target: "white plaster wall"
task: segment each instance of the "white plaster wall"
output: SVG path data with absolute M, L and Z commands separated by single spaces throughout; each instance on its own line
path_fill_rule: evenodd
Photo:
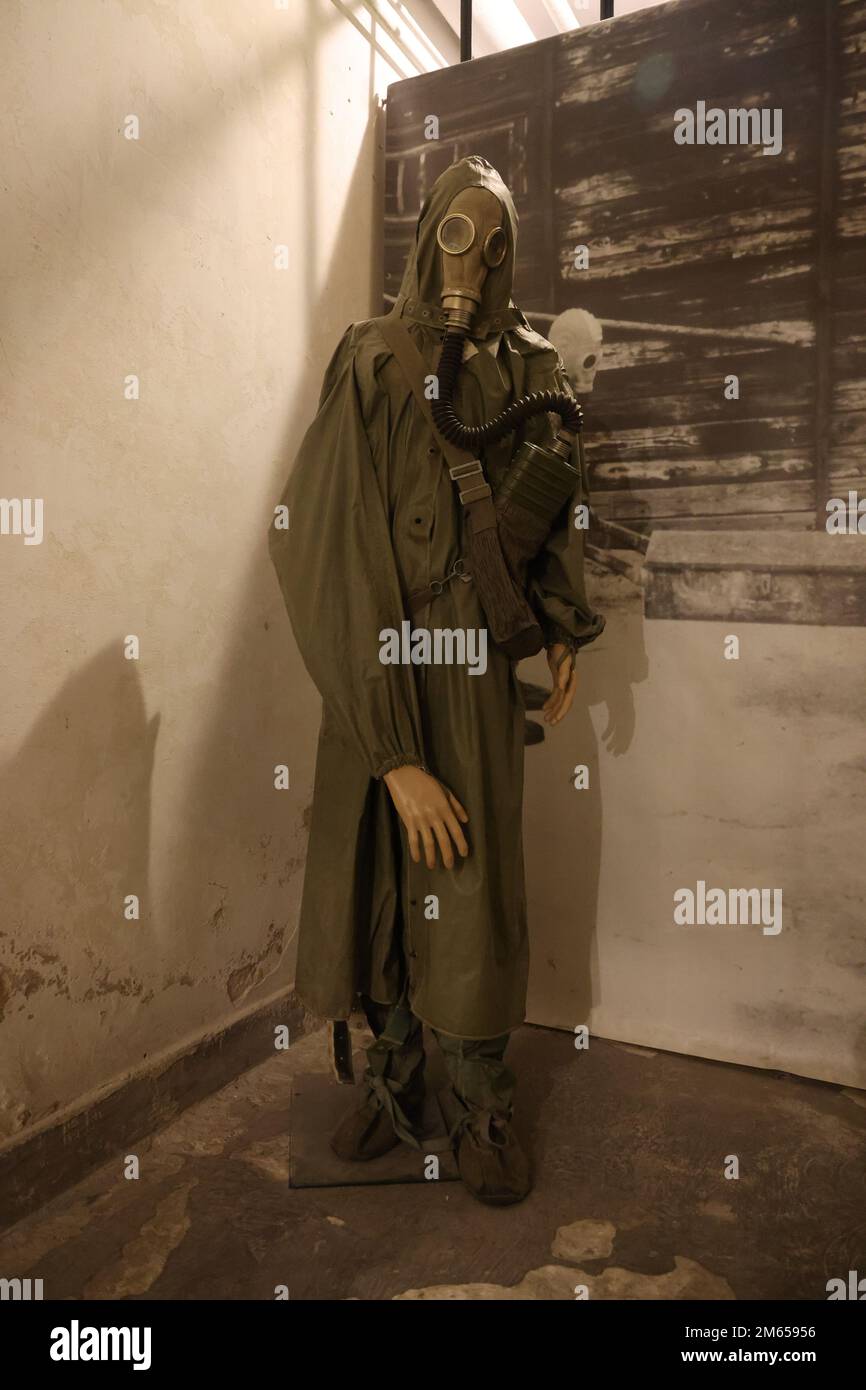
M 603 1037 L 795 1073 L 860 1087 L 866 1086 L 866 687 L 866 632 L 859 628 L 643 620 L 639 598 L 626 602 L 611 582 L 596 601 L 609 620 L 603 637 L 579 656 L 580 691 L 571 715 L 540 747 L 527 749 L 527 863 L 532 949 L 529 1019 L 569 1029 L 584 1023 Z M 675 926 L 673 893 L 702 879 L 710 888 L 781 888 L 783 912 L 779 935 L 764 934 L 760 926 Z M 570 773 L 579 762 L 590 767 L 590 789 L 575 791 Z M 723 641 L 729 633 L 740 637 L 740 659 L 723 659 Z
M 265 544 L 269 520 L 300 435 L 314 412 L 324 366 L 347 323 L 379 310 L 381 188 L 375 94 L 398 76 L 338 7 L 325 0 L 244 0 L 5 0 L 0 12 L 4 76 L 0 347 L 2 496 L 44 498 L 44 541 L 27 547 L 20 536 L 0 535 L 0 648 L 3 658 L 0 793 L 0 1135 L 13 1135 L 170 1047 L 230 1018 L 290 984 L 318 717 L 318 701 L 298 662 Z M 273 790 L 276 763 L 290 765 L 291 790 Z M 140 921 L 124 920 L 124 896 L 140 895 Z M 124 400 L 124 378 L 139 375 L 140 400 Z M 124 659 L 125 635 L 141 640 L 140 660 Z M 290 269 L 275 269 L 275 247 L 289 246 Z M 140 118 L 140 139 L 123 138 L 129 114 Z

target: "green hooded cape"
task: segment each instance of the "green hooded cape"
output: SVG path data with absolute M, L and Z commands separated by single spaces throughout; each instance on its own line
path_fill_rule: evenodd
M 360 992 L 381 1003 L 396 1003 L 407 980 L 413 1013 L 441 1031 L 465 1038 L 492 1038 L 520 1025 L 524 1017 L 528 956 L 521 832 L 525 708 L 513 665 L 488 640 L 486 673 L 473 676 L 466 665 L 382 664 L 380 632 L 402 628 L 406 596 L 447 575 L 462 553 L 461 508 L 436 441 L 374 319 L 348 328 L 326 371 L 317 414 L 307 433 L 281 501 L 290 508 L 290 530 L 270 529 L 271 552 L 300 652 L 324 703 L 300 928 L 297 988 L 311 1009 L 325 1018 L 347 1018 Z M 517 218 L 510 194 L 490 164 L 475 155 L 453 165 L 437 180 L 424 202 L 395 311 L 402 316 L 432 375 L 442 341 L 441 274 L 436 228 L 454 195 L 468 185 L 484 185 L 501 200 L 509 246 L 502 265 L 488 274 L 454 400 L 461 419 L 477 425 L 529 390 L 569 388 L 556 350 L 530 328 L 511 300 Z M 425 767 L 453 791 L 468 812 L 469 857 L 450 870 L 413 864 L 382 774 L 405 763 Z M 599 635 L 604 621 L 590 609 L 584 592 L 582 538 L 566 507 L 530 574 L 528 593 L 547 637 L 579 647 Z M 454 580 L 412 620 L 414 629 L 483 629 L 486 624 L 473 583 Z M 512 435 L 486 451 L 483 462 L 494 491 L 519 440 Z M 547 423 L 543 416 L 525 428 L 530 437 Z

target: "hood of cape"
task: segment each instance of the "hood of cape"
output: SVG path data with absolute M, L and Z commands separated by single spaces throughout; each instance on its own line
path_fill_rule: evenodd
M 401 286 L 400 301 L 419 301 L 438 310 L 441 306 L 442 280 L 442 254 L 436 239 L 437 228 L 454 197 L 466 187 L 482 187 L 494 194 L 503 206 L 502 222 L 507 238 L 507 250 L 502 264 L 488 271 L 482 290 L 482 300 L 478 310 L 478 319 L 486 318 L 514 306 L 511 297 L 513 279 L 518 218 L 511 194 L 496 170 L 482 156 L 470 155 L 456 162 L 438 177 L 423 202 L 416 227 L 415 245 L 407 261 Z

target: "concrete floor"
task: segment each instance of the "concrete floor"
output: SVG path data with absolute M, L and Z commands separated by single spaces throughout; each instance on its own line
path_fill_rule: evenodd
M 488 1298 L 574 1299 L 576 1286 L 585 1286 L 592 1298 L 826 1299 L 826 1280 L 866 1269 L 864 1181 L 866 1094 L 781 1075 L 593 1040 L 588 1051 L 576 1051 L 570 1034 L 526 1027 L 515 1035 L 509 1057 L 519 1076 L 520 1129 L 531 1138 L 537 1188 L 523 1205 L 503 1210 L 480 1207 L 458 1183 L 294 1190 L 287 1188 L 290 1077 L 328 1069 L 325 1032 L 310 1035 L 195 1107 L 139 1148 L 140 1177 L 127 1179 L 123 1155 L 0 1237 L 0 1266 L 5 1276 L 43 1278 L 45 1298 L 272 1299 L 279 1284 L 297 1299 Z M 728 1155 L 739 1158 L 739 1179 L 723 1176 Z

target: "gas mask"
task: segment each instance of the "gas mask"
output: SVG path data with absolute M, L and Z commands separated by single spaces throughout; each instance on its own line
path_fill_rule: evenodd
M 448 331 L 467 333 L 481 301 L 482 290 L 488 271 L 502 264 L 508 250 L 508 241 L 503 222 L 503 209 L 497 197 L 486 188 L 471 186 L 462 190 L 451 202 L 437 229 L 436 238 L 442 254 L 442 305 L 448 315 Z
M 556 493 L 573 489 L 576 472 L 570 464 L 570 451 L 581 430 L 581 410 L 574 399 L 557 392 L 540 392 L 520 399 L 497 417 L 481 426 L 469 427 L 460 420 L 453 407 L 454 386 L 463 358 L 463 344 L 482 299 L 483 288 L 488 273 L 502 264 L 509 249 L 502 204 L 491 190 L 478 185 L 467 185 L 453 197 L 437 228 L 436 239 L 442 258 L 442 280 L 441 301 L 448 317 L 439 366 L 439 396 L 431 404 L 436 426 L 445 439 L 472 453 L 510 432 L 532 416 L 548 411 L 559 413 L 562 424 L 545 450 L 530 444 L 524 445 L 523 471 L 538 465 L 542 451 L 548 454 L 559 468 L 561 484 Z
M 575 391 L 582 396 L 592 391 L 603 352 L 603 336 L 601 323 L 593 314 L 583 309 L 572 308 L 564 311 L 551 324 L 548 335 L 549 339 L 558 350 Z

